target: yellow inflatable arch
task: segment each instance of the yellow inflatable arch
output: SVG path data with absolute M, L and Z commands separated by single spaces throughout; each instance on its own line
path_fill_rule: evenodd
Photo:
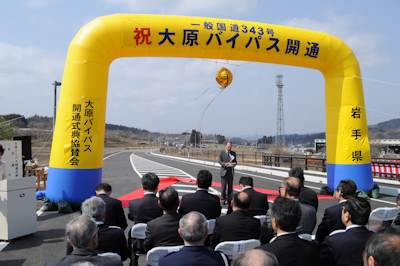
M 80 202 L 94 194 L 96 185 L 102 181 L 103 148 L 105 127 L 106 102 L 109 68 L 112 61 L 121 57 L 176 57 L 226 59 L 282 64 L 317 69 L 321 71 L 325 78 L 326 122 L 328 186 L 332 191 L 341 180 L 350 178 L 355 181 L 359 189 L 367 191 L 373 189 L 373 184 L 364 99 L 362 87 L 361 75 L 358 61 L 349 47 L 340 39 L 325 33 L 270 24 L 214 18 L 159 15 L 116 14 L 95 19 L 81 29 L 70 44 L 64 72 L 51 154 L 47 188 L 42 194 L 52 201 Z

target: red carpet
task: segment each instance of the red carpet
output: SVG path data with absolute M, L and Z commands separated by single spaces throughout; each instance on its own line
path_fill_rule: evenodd
M 159 190 L 161 190 L 178 182 L 189 183 L 194 183 L 197 181 L 196 180 L 188 178 L 183 178 L 171 176 L 169 177 L 160 179 Z M 118 198 L 122 203 L 123 208 L 124 207 L 128 207 L 129 205 L 129 201 L 135 199 L 143 197 L 144 195 L 143 189 L 139 189 L 137 190 L 132 192 Z M 264 189 L 258 188 L 253 188 L 257 191 L 261 193 L 267 194 L 269 200 L 275 200 L 279 193 L 277 190 Z M 318 195 L 318 199 L 334 199 L 334 197 L 333 196 L 325 195 Z M 221 187 L 221 183 L 213 182 L 212 181 L 212 186 L 215 187 Z M 233 188 L 236 189 L 240 189 L 239 185 L 234 185 Z

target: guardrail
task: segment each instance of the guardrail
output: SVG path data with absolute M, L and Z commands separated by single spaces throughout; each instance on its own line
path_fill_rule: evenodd
M 322 172 L 326 172 L 326 158 L 321 157 L 303 156 L 292 155 L 270 154 L 263 154 L 262 159 L 263 157 L 262 164 L 263 165 L 281 167 L 285 167 L 292 168 L 298 166 L 303 168 L 306 170 L 322 170 Z
M 327 170 L 325 157 L 319 157 L 312 155 L 303 156 L 287 154 L 274 154 L 259 152 L 250 152 L 238 151 L 236 150 L 237 159 L 238 163 L 254 165 L 261 165 L 292 168 L 295 167 L 301 167 L 306 170 L 312 170 L 326 172 Z M 379 158 L 372 158 L 372 166 L 373 174 L 375 178 L 400 180 L 400 161 L 390 160 Z M 219 150 L 215 150 L 203 149 L 202 154 L 201 154 L 200 149 L 180 149 L 168 148 L 170 149 L 161 148 L 160 152 L 171 155 L 192 158 L 203 158 L 206 160 L 218 161 Z
M 326 172 L 326 158 L 313 156 L 300 156 L 284 154 L 263 154 L 263 158 L 262 165 L 281 167 L 286 167 L 290 168 L 298 166 L 303 168 L 306 170 L 321 170 L 322 172 Z M 379 158 L 372 158 L 372 163 L 373 177 L 378 178 L 391 179 L 400 180 L 400 161 L 392 160 L 387 160 Z

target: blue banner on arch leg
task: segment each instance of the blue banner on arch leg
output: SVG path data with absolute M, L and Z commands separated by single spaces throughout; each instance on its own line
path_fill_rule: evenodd
M 371 163 L 367 164 L 356 164 L 358 165 L 350 164 L 333 164 L 327 163 L 327 180 L 328 188 L 332 191 L 336 189 L 341 180 L 352 179 L 357 185 L 357 189 L 365 191 L 371 191 L 374 187 L 372 171 L 372 167 Z
M 59 202 L 62 200 L 72 203 L 79 203 L 92 196 L 95 195 L 95 189 L 98 184 L 102 182 L 102 168 L 94 169 L 75 169 L 57 168 L 49 167 L 48 177 L 45 195 L 48 200 L 55 202 Z

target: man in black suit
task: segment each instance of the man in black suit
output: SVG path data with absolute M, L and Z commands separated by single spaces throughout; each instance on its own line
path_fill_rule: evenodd
M 316 192 L 311 189 L 304 186 L 304 180 L 305 182 L 303 170 L 301 167 L 294 167 L 296 168 L 292 168 L 289 172 L 289 177 L 295 177 L 299 178 L 302 183 L 301 186 L 301 190 L 300 194 L 298 198 L 301 203 L 310 205 L 315 207 L 315 208 L 317 212 L 318 206 L 318 198 Z
M 204 246 L 204 242 L 207 237 L 208 233 L 207 225 L 205 216 L 197 211 L 193 211 L 183 216 L 180 221 L 178 230 L 181 237 L 183 238 L 185 245 L 180 251 L 169 253 L 163 256 L 159 260 L 159 266 L 168 266 L 172 265 L 176 266 L 193 265 L 221 266 L 225 266 L 229 265 L 226 256 L 222 253 L 208 249 Z
M 234 167 L 236 166 L 237 162 L 236 158 L 236 154 L 233 150 L 231 152 L 232 144 L 229 140 L 225 146 L 225 150 L 220 151 L 219 156 L 219 163 L 221 166 L 220 170 L 221 182 L 221 200 L 225 206 L 226 202 L 227 204 L 226 185 L 228 185 L 228 201 L 229 205 L 232 199 L 233 184 L 234 172 Z
M 257 219 L 247 214 L 251 204 L 251 196 L 243 192 L 241 192 L 234 195 L 231 204 L 234 211 L 230 214 L 217 218 L 214 229 L 211 239 L 211 245 L 213 249 L 221 242 L 228 241 L 233 241 L 253 239 L 259 239 L 260 235 L 260 221 Z
M 369 202 L 365 199 L 357 197 L 350 197 L 344 204 L 342 211 L 342 219 L 343 223 L 346 227 L 346 232 L 334 234 L 326 237 L 322 243 L 320 256 L 321 266 L 340 265 L 347 266 L 363 266 L 363 261 L 362 254 L 368 240 L 374 233 L 368 230 L 365 226 L 368 222 L 371 209 Z
M 112 192 L 112 187 L 107 183 L 100 183 L 96 188 L 96 195 L 102 199 L 106 204 L 106 211 L 107 213 L 104 224 L 108 226 L 117 226 L 121 228 L 123 230 L 125 230 L 127 226 L 127 223 L 125 215 L 123 210 L 121 201 L 118 200 L 110 197 L 110 196 Z
M 316 240 L 322 242 L 326 236 L 327 236 L 333 231 L 346 228 L 341 219 L 342 213 L 342 208 L 347 199 L 354 196 L 357 189 L 357 187 L 353 180 L 347 179 L 348 180 L 343 180 L 338 184 L 335 197 L 339 202 L 339 204 L 330 207 L 325 210 L 323 218 L 321 222 L 318 227 L 316 234 Z
M 218 197 L 209 193 L 208 190 L 212 183 L 212 174 L 207 170 L 200 170 L 197 176 L 197 182 L 196 180 L 197 187 L 197 191 L 191 194 L 187 194 L 183 196 L 179 210 L 179 213 L 186 214 L 192 211 L 197 211 L 205 215 L 206 219 L 214 219 L 220 216 L 221 212 L 221 206 Z
M 96 249 L 96 253 L 109 252 L 116 253 L 120 255 L 122 260 L 124 261 L 129 257 L 129 252 L 124 232 L 121 228 L 113 226 L 107 226 L 104 222 L 107 215 L 106 210 L 106 205 L 104 201 L 99 197 L 93 196 L 83 202 L 81 207 L 83 215 L 87 215 L 95 219 L 96 223 L 98 227 L 98 245 Z M 67 250 L 67 255 L 74 251 L 72 247 L 68 241 Z
M 249 176 L 242 176 L 239 181 L 239 184 L 240 190 L 251 196 L 252 202 L 251 200 L 251 205 L 250 209 L 246 213 L 251 216 L 262 215 L 266 215 L 267 212 L 269 208 L 267 195 L 261 193 L 254 190 L 253 187 L 253 179 Z M 228 209 L 227 214 L 230 214 L 232 211 L 232 207 L 229 205 Z
M 298 199 L 301 189 L 301 183 L 300 179 L 293 177 L 289 177 L 284 180 L 279 188 L 280 196 L 288 198 L 294 201 L 298 202 L 301 212 L 301 217 L 298 225 L 295 231 L 299 234 L 312 234 L 316 224 L 316 210 L 313 206 L 301 203 Z M 272 225 L 271 213 L 272 212 L 268 211 L 266 221 L 262 224 L 260 241 L 263 243 L 268 243 L 275 234 Z
M 382 229 L 368 239 L 365 249 L 363 253 L 363 258 L 364 266 L 386 266 L 400 265 L 400 233 L 396 229 L 392 227 Z
M 121 260 L 115 258 L 101 257 L 96 254 L 95 250 L 98 244 L 97 224 L 90 216 L 86 215 L 82 215 L 77 217 L 72 220 L 67 224 L 66 229 L 67 240 L 73 248 L 73 252 L 69 255 L 63 258 L 55 259 L 51 260 L 46 263 L 46 266 L 69 266 L 75 263 L 80 262 L 89 262 L 95 265 L 104 266 L 121 266 L 123 265 Z
M 157 189 L 158 191 L 159 180 L 158 176 L 154 173 L 149 172 L 142 177 L 141 184 L 143 191 L 144 189 L 144 194 L 143 198 L 136 199 L 129 201 L 129 209 L 128 218 L 136 223 L 146 223 L 151 220 L 155 218 L 163 215 L 163 212 L 158 203 L 158 198 L 156 197 Z
M 170 246 L 183 245 L 183 240 L 180 236 L 178 232 L 179 226 L 179 221 L 183 215 L 176 212 L 179 205 L 179 198 L 178 193 L 175 189 L 171 187 L 167 187 L 159 192 L 159 203 L 160 207 L 164 210 L 164 214 L 160 217 L 154 219 L 148 222 L 145 233 L 144 247 L 147 252 L 154 247 L 161 246 Z
M 299 223 L 301 215 L 301 211 L 298 202 L 292 200 L 284 197 L 279 196 L 274 202 L 271 208 L 272 223 L 273 229 L 277 232 L 277 236 L 271 240 L 269 244 L 265 244 L 258 247 L 255 249 L 260 249 L 271 252 L 277 257 L 280 266 L 315 265 L 315 266 L 319 265 L 319 248 L 318 243 L 305 240 L 299 238 L 295 231 Z

